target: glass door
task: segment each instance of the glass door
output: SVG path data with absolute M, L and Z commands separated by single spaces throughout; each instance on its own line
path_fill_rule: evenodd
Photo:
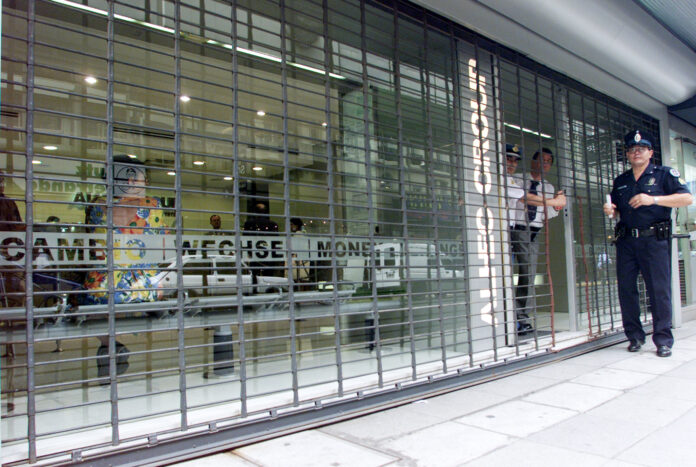
M 680 298 L 682 307 L 696 304 L 696 206 L 692 205 L 677 210 L 676 223 L 676 234 L 689 234 L 689 238 L 678 238 L 678 268 L 680 287 Z M 681 178 L 685 181 L 692 194 L 696 188 L 696 142 L 672 132 L 670 139 L 673 155 L 666 164 L 678 169 L 681 174 Z

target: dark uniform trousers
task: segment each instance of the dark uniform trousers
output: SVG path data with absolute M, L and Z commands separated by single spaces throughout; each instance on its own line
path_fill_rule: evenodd
M 658 240 L 655 236 L 634 238 L 629 235 L 617 240 L 617 271 L 619 290 L 619 297 L 622 313 L 622 318 L 626 336 L 631 340 L 645 342 L 645 334 L 640 319 L 640 307 L 637 280 L 638 272 L 642 274 L 647 290 L 653 321 L 653 341 L 656 346 L 665 345 L 671 348 L 674 342 L 671 330 L 672 318 L 671 289 L 671 268 L 669 240 Z
M 536 295 L 534 292 L 534 280 L 536 274 L 539 250 L 539 245 L 536 239 L 540 228 L 521 226 L 510 228 L 511 245 L 514 263 L 517 268 L 518 278 L 518 282 L 515 289 L 516 315 L 517 320 L 526 320 L 536 307 Z

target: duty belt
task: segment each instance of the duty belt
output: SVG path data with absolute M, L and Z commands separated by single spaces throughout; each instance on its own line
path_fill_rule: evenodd
M 623 223 L 619 222 L 615 227 L 615 239 L 619 239 L 623 237 L 641 238 L 642 237 L 655 237 L 659 240 L 669 239 L 671 235 L 671 221 L 664 221 L 655 223 L 649 227 L 644 229 L 626 227 Z
M 647 237 L 656 235 L 656 230 L 654 226 L 652 226 L 646 229 L 642 229 L 632 228 L 627 230 L 628 235 L 634 238 Z

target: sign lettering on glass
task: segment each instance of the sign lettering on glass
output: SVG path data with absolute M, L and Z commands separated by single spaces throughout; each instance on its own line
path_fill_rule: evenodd
M 482 196 L 482 204 L 476 211 L 476 248 L 479 265 L 475 270 L 476 278 L 490 280 L 495 285 L 491 287 L 479 286 L 478 291 L 479 298 L 483 300 L 479 313 L 484 323 L 494 324 L 494 314 L 498 304 L 498 291 L 496 285 L 497 267 L 491 267 L 491 262 L 496 256 L 494 236 L 495 218 L 483 196 L 490 193 L 492 185 L 491 163 L 490 158 L 489 122 L 485 113 L 488 107 L 487 100 L 486 77 L 478 74 L 476 60 L 471 58 L 468 62 L 469 90 L 473 92 L 470 101 L 471 117 L 470 115 L 471 130 L 474 136 L 472 146 L 474 170 L 474 185 L 478 194 Z

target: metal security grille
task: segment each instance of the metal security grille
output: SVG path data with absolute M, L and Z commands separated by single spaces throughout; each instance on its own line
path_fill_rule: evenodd
M 566 340 L 612 330 L 619 326 L 609 222 L 601 214 L 602 197 L 624 165 L 619 146 L 621 135 L 636 123 L 657 133 L 657 122 L 409 3 L 356 0 L 161 1 L 41 0 L 3 3 L 1 140 L 3 190 L 0 234 L 3 464 L 76 461 L 237 427 L 259 426 L 283 416 L 399 391 L 406 387 L 533 357 Z M 546 181 L 567 192 L 569 207 L 539 232 L 540 258 L 526 295 L 532 332 L 517 334 L 515 284 L 520 276 L 511 256 L 509 224 L 514 213 L 506 180 L 505 143 L 525 148 L 518 172 L 524 182 L 535 151 L 548 147 L 556 157 Z
M 656 135 L 660 135 L 657 122 L 644 116 L 570 91 L 567 97 L 569 104 L 569 131 L 572 160 L 571 174 L 574 190 L 578 199 L 574 230 L 582 246 L 576 249 L 576 267 L 578 306 L 582 320 L 586 320 L 591 333 L 596 334 L 620 325 L 621 317 L 618 301 L 614 263 L 616 254 L 613 245 L 613 223 L 595 208 L 603 203 L 606 195 L 611 191 L 611 184 L 614 178 L 630 168 L 623 152 L 623 135 L 632 128 L 642 128 Z M 644 285 L 641 279 L 639 288 L 641 292 L 643 311 L 647 313 L 647 298 Z M 660 160 L 659 150 L 654 159 Z

